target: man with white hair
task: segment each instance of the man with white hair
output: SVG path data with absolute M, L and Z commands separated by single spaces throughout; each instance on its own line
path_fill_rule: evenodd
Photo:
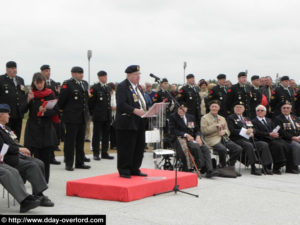
M 267 110 L 265 106 L 261 105 L 258 105 L 255 110 L 256 112 L 256 116 L 252 121 L 253 125 L 256 130 L 256 139 L 263 141 L 268 143 L 270 151 L 272 155 L 273 161 L 273 173 L 276 174 L 280 175 L 281 173 L 280 168 L 285 165 L 292 163 L 289 156 L 291 151 L 290 150 L 286 142 L 281 138 L 280 137 L 278 131 L 279 131 L 278 126 L 276 129 L 276 126 L 271 119 L 267 118 L 266 117 Z M 270 166 L 269 169 L 271 169 Z

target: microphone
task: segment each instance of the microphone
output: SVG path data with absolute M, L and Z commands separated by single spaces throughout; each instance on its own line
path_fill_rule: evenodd
M 158 81 L 161 79 L 159 77 L 151 73 L 150 72 L 150 77 L 154 78 L 157 82 Z

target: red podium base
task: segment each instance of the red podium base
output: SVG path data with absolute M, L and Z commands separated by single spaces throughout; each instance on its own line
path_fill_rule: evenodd
M 67 182 L 66 189 L 67 196 L 76 196 L 84 198 L 90 198 L 126 202 L 141 199 L 147 197 L 163 192 L 173 190 L 175 183 L 175 171 L 147 169 L 141 169 L 142 172 L 149 175 L 146 177 L 134 176 L 130 179 L 122 178 L 116 173 L 99 176 L 70 181 Z M 198 182 L 197 174 L 192 173 L 182 172 L 178 172 L 178 184 L 180 190 L 197 186 Z

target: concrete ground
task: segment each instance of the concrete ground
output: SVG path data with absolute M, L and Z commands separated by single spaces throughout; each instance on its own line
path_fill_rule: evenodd
M 89 164 L 93 167 L 89 170 L 83 170 L 77 169 L 72 172 L 64 171 L 64 165 L 55 166 L 51 164 L 51 176 L 49 188 L 45 193 L 55 203 L 55 207 L 51 208 L 47 208 L 39 207 L 29 212 L 30 215 L 41 214 L 105 214 L 107 217 L 107 224 L 112 224 L 121 225 L 125 224 L 132 225 L 184 225 L 200 224 L 203 225 L 216 225 L 220 224 L 231 225 L 247 225 L 253 224 L 266 225 L 270 224 L 275 225 L 279 225 L 300 224 L 300 175 L 285 174 L 281 175 L 265 176 L 254 176 L 249 174 L 249 170 L 242 169 L 243 176 L 235 179 L 225 178 L 219 178 L 209 179 L 203 178 L 199 180 L 198 187 L 184 190 L 191 193 L 198 194 L 199 198 L 180 193 L 175 194 L 171 193 L 143 199 L 127 203 L 71 197 L 66 197 L 66 181 L 116 172 L 116 157 L 113 161 L 109 160 L 94 161 L 93 159 Z M 7 196 L 3 199 L 1 189 L 0 206 L 0 214 L 18 214 L 19 210 L 19 205 L 13 206 L 7 209 Z M 146 152 L 142 167 L 145 168 L 154 168 L 152 153 Z M 62 155 L 56 158 L 63 162 Z M 27 189 L 30 193 L 30 185 L 26 184 Z

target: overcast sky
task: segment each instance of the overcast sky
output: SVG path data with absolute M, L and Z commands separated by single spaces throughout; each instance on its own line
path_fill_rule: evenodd
M 281 75 L 289 75 L 300 84 L 300 68 L 299 64 L 300 46 L 300 0 L 280 0 L 179 0 L 55 0 L 23 0 L 17 1 L 1 1 L 0 26 L 0 72 L 5 74 L 5 63 L 10 60 L 16 61 L 18 65 L 18 74 L 24 78 L 26 84 L 30 84 L 33 73 L 39 71 L 41 64 L 49 64 L 52 69 L 52 78 L 57 81 L 62 81 L 70 77 L 70 70 L 72 66 L 82 66 L 85 71 L 85 79 L 88 80 L 87 49 L 94 51 L 91 61 L 91 83 L 97 80 L 97 71 L 106 70 L 109 76 L 109 81 L 120 82 L 125 78 L 124 70 L 128 65 L 137 64 L 141 66 L 142 82 L 152 81 L 148 73 L 152 73 L 168 78 L 170 83 L 177 82 L 183 82 L 183 62 L 187 61 L 186 73 L 194 73 L 197 81 L 202 78 L 207 79 L 214 79 L 218 73 L 225 73 L 235 84 L 238 71 L 248 70 L 250 75 L 271 75 L 274 79 L 277 72 Z

